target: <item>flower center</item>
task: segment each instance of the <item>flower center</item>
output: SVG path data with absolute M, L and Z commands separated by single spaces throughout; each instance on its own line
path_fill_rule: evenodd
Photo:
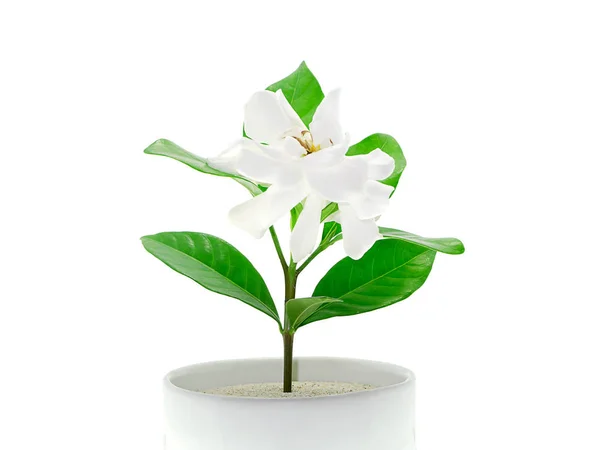
M 301 136 L 299 137 L 294 136 L 294 137 L 306 151 L 307 155 L 321 150 L 321 146 L 319 145 L 315 146 L 312 135 L 309 130 L 305 130 L 301 132 Z

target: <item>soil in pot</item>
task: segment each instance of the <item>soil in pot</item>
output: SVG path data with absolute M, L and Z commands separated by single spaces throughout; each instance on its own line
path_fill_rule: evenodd
M 327 396 L 344 394 L 372 389 L 376 387 L 368 384 L 341 382 L 324 382 L 302 381 L 297 381 L 292 384 L 293 388 L 291 393 L 282 393 L 282 383 L 263 383 L 245 384 L 222 387 L 201 391 L 208 394 L 241 397 L 264 398 L 305 398 Z

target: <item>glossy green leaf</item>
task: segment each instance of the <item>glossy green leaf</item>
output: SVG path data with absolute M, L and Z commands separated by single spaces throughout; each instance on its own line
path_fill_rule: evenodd
M 341 232 L 341 225 L 337 222 L 333 221 L 329 221 L 324 223 L 321 241 L 321 244 L 325 244 L 332 238 L 340 234 Z M 323 210 L 321 216 L 321 222 L 323 222 L 330 216 L 337 212 L 340 209 L 336 203 L 329 203 Z
M 336 263 L 320 281 L 314 290 L 313 297 L 321 296 L 340 299 L 344 302 L 326 305 L 305 320 L 304 324 L 333 317 L 359 314 L 385 307 L 405 299 L 422 286 L 431 271 L 436 252 L 419 245 L 395 239 L 385 239 L 376 242 L 372 248 L 358 261 L 347 257 Z
M 173 142 L 166 139 L 159 139 L 144 150 L 145 154 L 158 155 L 168 157 L 183 163 L 194 169 L 207 174 L 223 177 L 231 178 L 246 188 L 254 197 L 264 191 L 261 188 L 251 181 L 241 176 L 221 171 L 210 166 L 206 159 L 189 152 L 185 150 Z
M 292 107 L 298 114 L 307 127 L 311 122 L 314 114 L 318 106 L 324 98 L 323 92 L 316 78 L 303 61 L 298 68 L 290 75 L 266 88 L 268 90 L 274 92 L 281 89 L 284 95 Z
M 331 221 L 325 223 L 323 227 L 322 237 L 321 240 L 321 244 L 328 242 L 333 238 L 341 234 L 342 230 L 341 225 L 337 222 Z
M 338 204 L 336 203 L 329 203 L 322 211 L 321 218 L 321 222 L 324 222 L 327 218 L 335 213 L 339 210 Z
M 384 237 L 398 239 L 409 242 L 440 252 L 448 254 L 462 254 L 465 250 L 463 243 L 459 240 L 455 238 L 427 238 L 403 231 L 384 227 L 379 227 L 379 231 Z
M 298 203 L 290 212 L 290 229 L 293 230 L 298 220 L 303 209 L 304 208 L 303 203 Z
M 334 303 L 341 303 L 342 301 L 338 299 L 325 297 L 311 297 L 307 298 L 298 298 L 289 300 L 286 304 L 286 313 L 291 329 L 295 331 L 302 326 L 306 324 L 308 319 L 326 305 Z
M 386 179 L 381 181 L 383 183 L 390 186 L 396 187 L 403 171 L 406 166 L 406 161 L 401 148 L 397 141 L 391 136 L 381 133 L 377 133 L 367 137 L 358 143 L 351 146 L 347 153 L 348 156 L 361 155 L 367 154 L 378 148 L 389 155 L 394 159 L 395 165 L 393 173 Z
M 266 314 L 280 323 L 277 311 L 270 293 L 262 277 L 247 258 L 233 246 L 220 238 L 207 234 L 192 232 L 165 232 L 157 234 L 141 237 L 142 242 L 146 250 L 174 270 L 190 278 L 209 290 L 221 294 L 238 299 Z

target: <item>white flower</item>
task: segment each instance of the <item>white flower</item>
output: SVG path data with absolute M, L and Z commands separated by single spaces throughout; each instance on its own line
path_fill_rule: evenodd
M 342 225 L 344 248 L 349 257 L 359 260 L 380 236 L 375 220 L 386 209 L 393 188 L 377 181 L 389 177 L 394 167 L 394 159 L 377 148 L 369 154 L 348 157 L 349 137 L 343 133 L 339 121 L 339 89 L 330 93 L 319 106 L 308 129 L 281 92 L 259 91 L 252 96 L 245 108 L 245 132 L 250 139 L 245 138 L 235 146 L 209 162 L 213 167 L 240 174 L 261 184 L 270 186 L 267 191 L 233 208 L 229 214 L 233 223 L 258 238 L 262 237 L 268 228 L 300 202 L 304 202 L 304 208 L 292 232 L 290 246 L 293 260 L 298 262 L 310 254 L 318 243 L 322 209 L 331 201 L 340 205 L 336 218 Z

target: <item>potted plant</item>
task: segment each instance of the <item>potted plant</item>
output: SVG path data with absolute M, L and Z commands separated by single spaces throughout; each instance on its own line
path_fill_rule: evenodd
M 230 220 L 257 239 L 269 233 L 285 278 L 284 311 L 281 318 L 265 281 L 246 256 L 221 238 L 199 232 L 165 232 L 142 237 L 144 248 L 168 266 L 214 292 L 240 300 L 274 319 L 283 340 L 283 358 L 211 362 L 174 370 L 165 377 L 166 446 L 167 450 L 332 450 L 414 450 L 414 375 L 408 370 L 392 364 L 337 358 L 293 358 L 293 341 L 298 330 L 309 323 L 334 317 L 364 313 L 403 301 L 423 285 L 431 270 L 436 253 L 459 254 L 465 250 L 461 242 L 453 238 L 426 238 L 377 224 L 378 217 L 385 211 L 406 164 L 400 145 L 390 135 L 374 134 L 353 145 L 338 122 L 339 90 L 325 96 L 318 82 L 304 62 L 291 75 L 254 94 L 246 105 L 243 136 L 236 145 L 214 158 L 199 157 L 162 138 L 146 148 L 145 153 L 170 157 L 206 174 L 230 178 L 247 189 L 252 197 L 230 211 Z M 296 298 L 296 285 L 302 272 L 319 254 L 341 240 L 347 256 L 336 264 L 319 280 L 311 298 Z M 290 258 L 285 256 L 273 223 L 290 213 Z

